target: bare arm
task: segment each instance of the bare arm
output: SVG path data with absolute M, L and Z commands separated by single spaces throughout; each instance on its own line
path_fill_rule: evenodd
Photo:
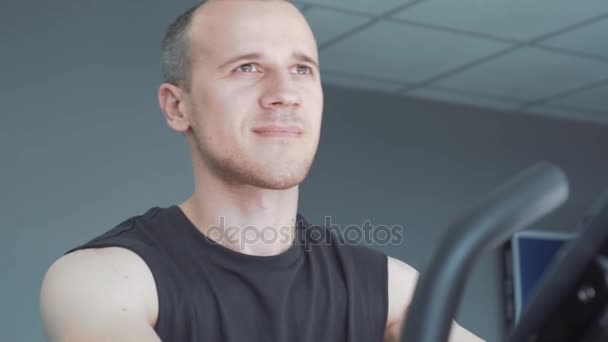
M 40 295 L 40 313 L 47 340 L 60 342 L 83 341 L 99 342 L 104 341 L 160 341 L 153 328 L 158 310 L 156 291 L 152 275 L 144 261 L 134 253 L 124 248 L 110 247 L 108 248 L 80 250 L 62 257 L 53 263 L 47 272 L 42 283 Z
M 399 342 L 404 322 L 407 316 L 407 309 L 412 299 L 419 275 L 418 271 L 400 260 L 394 258 L 388 257 L 388 277 L 389 309 L 384 342 Z M 464 328 L 454 321 L 448 341 L 451 342 L 484 342 L 484 341 Z

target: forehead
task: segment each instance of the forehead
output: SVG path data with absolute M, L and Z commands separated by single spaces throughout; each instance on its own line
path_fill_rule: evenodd
M 271 55 L 285 54 L 292 55 L 294 51 L 299 51 L 318 59 L 316 43 L 312 32 L 306 20 L 292 4 L 286 1 L 234 0 L 216 0 L 207 3 L 201 7 L 193 17 L 189 36 L 192 56 L 204 55 L 208 61 L 212 60 L 219 62 L 236 54 L 256 52 Z

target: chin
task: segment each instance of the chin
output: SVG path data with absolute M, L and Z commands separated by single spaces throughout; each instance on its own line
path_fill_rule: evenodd
M 305 179 L 300 179 L 302 180 L 287 180 L 277 181 L 265 184 L 265 188 L 267 189 L 278 190 L 283 190 L 290 189 L 294 187 L 299 185 Z
M 304 163 L 297 166 L 293 164 L 288 166 L 286 165 L 282 167 L 267 165 L 249 174 L 248 181 L 249 184 L 262 188 L 278 190 L 288 189 L 298 185 L 304 181 L 310 169 L 310 163 Z
M 298 185 L 303 182 L 306 177 L 306 174 L 300 175 L 295 176 L 295 175 L 284 176 L 273 175 L 267 174 L 263 176 L 254 177 L 250 179 L 249 183 L 257 187 L 276 190 L 283 190 L 292 188 Z
M 229 184 L 240 185 L 249 185 L 264 189 L 283 190 L 292 188 L 298 185 L 304 181 L 308 174 L 312 164 L 313 156 L 303 157 L 303 153 L 299 153 L 297 157 L 289 156 L 279 156 L 268 154 L 264 156 L 254 155 L 249 155 L 241 153 L 235 153 L 226 156 L 216 155 L 218 156 L 209 155 L 202 159 L 207 161 L 206 164 L 213 169 L 215 174 Z

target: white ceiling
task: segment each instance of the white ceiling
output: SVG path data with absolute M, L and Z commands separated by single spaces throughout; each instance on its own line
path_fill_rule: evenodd
M 608 125 L 608 0 L 329 0 L 294 0 L 308 20 L 318 41 L 323 81 L 329 84 L 368 89 L 401 95 L 496 109 L 514 113 L 527 113 L 589 121 Z

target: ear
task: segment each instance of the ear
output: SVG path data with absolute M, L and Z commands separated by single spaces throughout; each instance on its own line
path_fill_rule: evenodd
M 188 130 L 190 126 L 188 111 L 187 93 L 182 88 L 169 83 L 164 83 L 159 87 L 158 96 L 159 105 L 169 126 L 174 130 L 182 133 Z

